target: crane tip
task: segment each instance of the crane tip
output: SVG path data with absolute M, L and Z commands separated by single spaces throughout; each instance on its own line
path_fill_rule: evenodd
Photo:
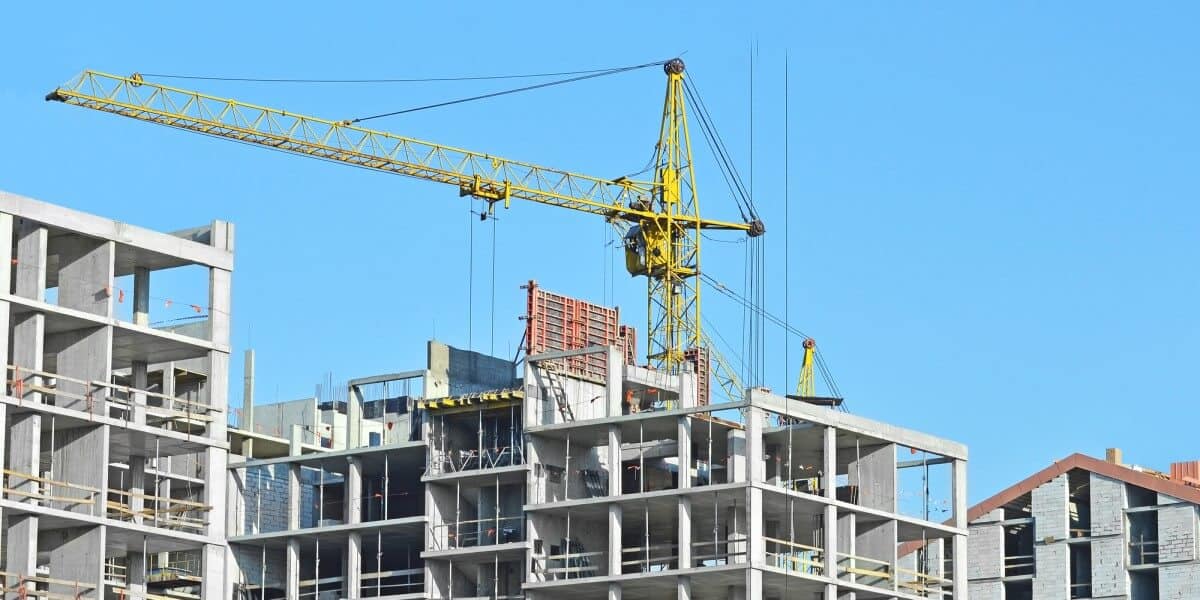
M 674 58 L 664 63 L 664 71 L 669 75 L 678 75 L 683 73 L 685 69 L 684 62 L 679 58 Z
M 57 89 L 49 93 L 45 97 L 45 101 L 64 101 L 65 98 L 61 95 Z

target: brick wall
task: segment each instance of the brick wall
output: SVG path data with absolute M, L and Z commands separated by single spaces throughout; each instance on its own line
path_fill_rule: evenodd
M 1197 554 L 1196 549 L 1197 530 L 1196 507 L 1190 504 L 1182 504 L 1159 509 L 1158 518 L 1158 547 L 1160 563 L 1194 560 Z
M 1091 536 L 1120 535 L 1124 530 L 1124 518 L 1123 511 L 1125 504 L 1124 483 L 1091 472 L 1090 477 Z
M 1193 564 L 1185 565 L 1164 566 L 1159 569 L 1159 600 L 1194 600 L 1200 597 L 1200 565 Z
M 997 509 L 975 521 L 969 525 L 969 536 L 967 574 L 968 580 L 974 580 L 998 578 L 1003 576 L 1004 546 L 1004 535 L 1003 528 L 998 522 L 1003 519 L 1003 510 Z

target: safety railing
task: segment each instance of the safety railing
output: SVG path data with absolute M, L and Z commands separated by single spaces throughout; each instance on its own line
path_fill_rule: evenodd
M 98 488 L 56 480 L 11 470 L 6 469 L 2 470 L 4 485 L 1 491 L 6 499 L 14 500 L 62 510 L 74 510 L 80 507 L 86 507 L 89 515 L 95 515 L 97 500 L 100 492 Z
M 718 540 L 714 541 L 692 542 L 692 565 L 696 567 L 720 566 L 738 562 L 745 562 L 746 550 L 744 541 Z
M 408 594 L 421 594 L 424 590 L 424 569 L 405 569 L 378 572 L 362 573 L 361 578 L 362 584 L 359 597 L 370 597 L 393 596 Z
M 1032 553 L 1027 555 L 1009 555 L 1004 557 L 1004 576 L 1008 577 L 1012 576 L 1031 575 L 1035 574 L 1036 568 L 1035 556 Z
M 145 397 L 147 422 L 152 425 L 178 421 L 206 423 L 213 421 L 212 413 L 219 412 L 217 408 L 201 403 L 146 390 L 94 380 L 87 380 L 63 376 L 55 373 L 12 365 L 8 365 L 6 371 L 10 376 L 6 380 L 9 395 L 20 401 L 32 392 L 55 398 L 63 398 L 82 403 L 83 407 L 77 411 L 93 415 L 104 415 L 129 420 L 133 418 L 136 396 Z
M 675 568 L 678 560 L 678 544 L 672 543 L 668 544 L 654 544 L 622 549 L 621 558 L 622 573 L 653 572 L 658 572 Z
M 127 580 L 127 566 L 123 558 L 112 557 L 114 558 L 106 558 L 104 564 L 104 584 L 125 587 Z
M 487 546 L 524 541 L 524 516 L 510 516 L 462 521 L 438 525 L 431 527 L 434 543 L 438 549 L 450 549 Z
M 166 560 L 160 560 L 159 555 L 151 555 L 147 577 L 148 582 L 165 582 L 199 578 L 201 571 L 201 559 L 198 554 L 191 552 L 168 554 Z
M 107 517 L 124 521 L 135 521 L 140 516 L 143 524 L 168 529 L 201 532 L 208 526 L 208 514 L 212 507 L 201 503 L 167 497 L 163 497 L 115 489 L 108 489 Z M 134 507 L 134 500 L 141 500 L 141 509 Z
M 1084 583 L 1074 583 L 1070 584 L 1070 599 L 1084 599 L 1092 597 L 1092 586 L 1091 582 L 1086 582 Z
M 1142 536 L 1138 540 L 1128 542 L 1130 565 L 1158 564 L 1159 560 L 1159 545 L 1157 540 L 1147 540 Z
M 914 595 L 925 597 L 948 598 L 953 594 L 952 581 L 946 577 L 920 571 L 898 567 L 896 571 L 899 588 L 908 591 Z
M 837 562 L 838 578 L 849 577 L 858 583 L 890 589 L 895 578 L 893 565 L 887 561 L 839 552 Z
M 787 571 L 821 576 L 825 570 L 824 549 L 776 538 L 764 537 L 766 557 L 766 564 Z
M 0 570 L 0 577 L 3 581 L 2 591 L 5 598 L 25 598 L 43 600 L 77 600 L 96 591 L 97 586 L 92 583 L 35 575 L 25 575 Z
M 605 558 L 607 553 L 603 551 L 593 551 L 589 552 L 564 552 L 533 558 L 534 563 L 533 567 L 537 573 L 545 575 L 548 580 L 576 579 L 597 576 L 605 574 Z
M 523 448 L 518 445 L 493 448 L 486 448 L 481 451 L 475 448 L 467 449 L 432 450 L 429 465 L 429 474 L 435 475 L 520 465 L 525 463 Z

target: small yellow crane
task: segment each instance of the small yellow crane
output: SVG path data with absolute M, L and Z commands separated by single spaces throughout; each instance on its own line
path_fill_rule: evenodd
M 489 213 L 499 201 L 507 208 L 513 198 L 595 214 L 625 227 L 626 268 L 632 276 L 647 276 L 647 361 L 657 369 L 676 374 L 688 361 L 689 352 L 706 351 L 716 379 L 728 397 L 740 399 L 743 392 L 740 381 L 701 329 L 700 251 L 702 230 L 741 231 L 754 238 L 764 233 L 763 223 L 753 213 L 739 222 L 707 219 L 700 215 L 688 124 L 683 61 L 677 58 L 662 63 L 668 83 L 656 146 L 654 178 L 646 181 L 622 177 L 611 179 L 579 174 L 361 127 L 350 121 L 327 120 L 150 82 L 137 74 L 125 77 L 87 70 L 47 95 L 46 99 L 97 110 L 152 123 L 317 158 L 457 186 L 460 195 L 486 200 Z

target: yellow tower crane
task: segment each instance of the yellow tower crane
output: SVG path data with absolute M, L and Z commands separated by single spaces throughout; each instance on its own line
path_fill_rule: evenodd
M 137 74 L 125 77 L 87 70 L 47 95 L 46 99 L 203 134 L 375 170 L 454 185 L 461 195 L 486 200 L 490 212 L 498 201 L 508 208 L 511 199 L 520 199 L 596 215 L 627 227 L 624 239 L 627 270 L 634 276 L 647 276 L 648 335 L 647 361 L 657 369 L 675 374 L 686 364 L 689 351 L 704 349 L 712 363 L 712 374 L 729 397 L 741 399 L 742 383 L 701 329 L 700 280 L 701 231 L 708 230 L 742 231 L 755 238 L 766 230 L 754 214 L 738 222 L 707 219 L 700 215 L 688 126 L 683 60 L 675 59 L 663 63 L 668 83 L 656 147 L 654 180 L 642 181 L 624 177 L 610 179 L 574 173 L 360 127 L 352 121 L 327 120 L 150 82 Z

